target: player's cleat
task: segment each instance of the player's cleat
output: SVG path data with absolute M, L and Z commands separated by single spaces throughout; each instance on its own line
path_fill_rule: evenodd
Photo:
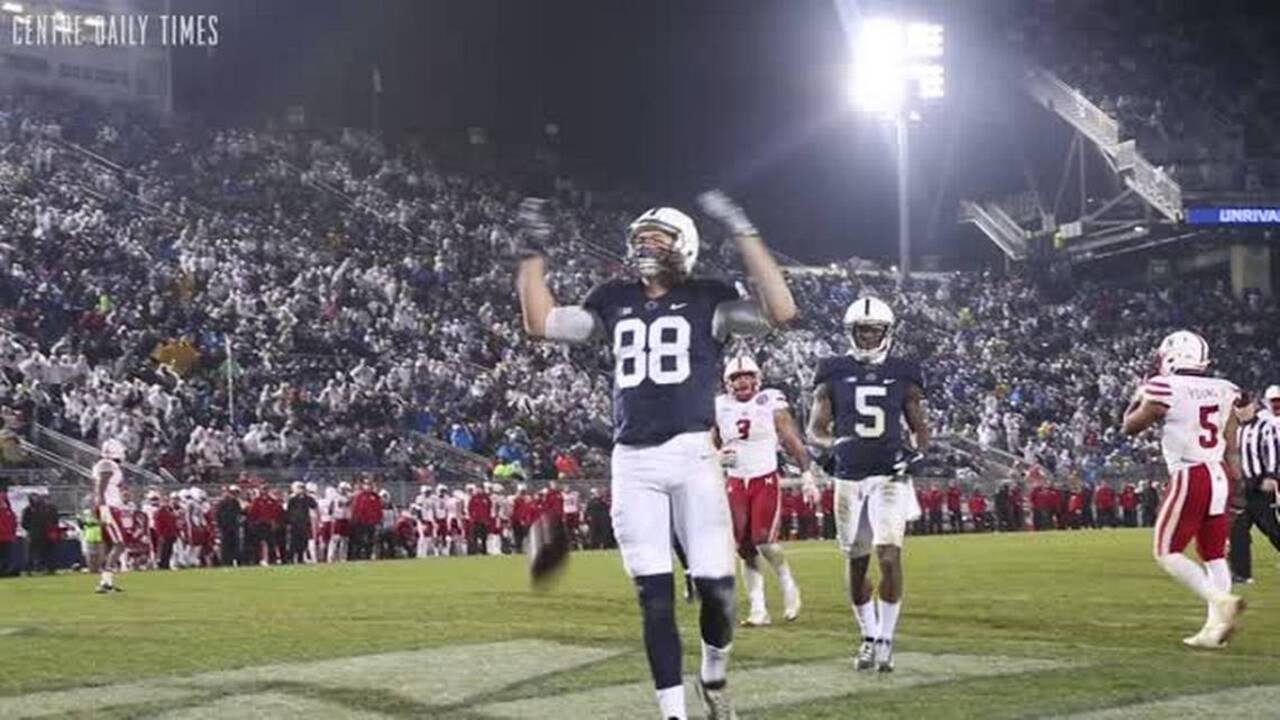
M 112 587 L 102 583 L 98 583 L 95 593 L 100 594 L 104 594 L 112 592 Z
M 684 584 L 683 597 L 686 603 L 693 603 L 698 597 L 697 591 L 693 576 L 687 572 L 684 575 L 685 584 Z
M 761 610 L 758 612 L 754 611 L 750 613 L 748 617 L 740 621 L 740 625 L 746 627 L 756 627 L 767 626 L 771 624 L 771 619 L 766 610 Z
M 1247 608 L 1247 603 L 1243 597 L 1229 594 L 1225 594 L 1211 601 L 1217 614 L 1218 622 L 1212 627 L 1207 627 L 1210 639 L 1220 644 L 1225 644 L 1237 628 L 1239 617 Z
M 1232 581 L 1233 584 L 1254 584 L 1253 578 L 1246 578 L 1238 576 L 1233 576 Z
M 704 704 L 708 720 L 737 720 L 738 716 L 733 706 L 732 700 L 727 690 L 726 684 L 722 681 L 715 687 L 710 687 L 701 681 L 698 685 L 699 694 Z
M 784 611 L 784 619 L 789 622 L 797 620 L 802 604 L 799 590 L 794 582 L 792 582 L 783 587 Z
M 110 591 L 114 593 L 120 593 L 124 592 L 123 589 L 118 586 L 112 585 L 110 587 Z
M 875 644 L 876 668 L 879 673 L 889 673 L 894 671 L 893 648 L 891 640 L 877 640 Z
M 1189 647 L 1216 649 L 1227 647 L 1225 642 L 1215 640 L 1212 636 L 1214 629 L 1207 625 L 1194 635 L 1182 639 L 1183 644 Z
M 855 657 L 855 669 L 858 671 L 864 671 L 871 670 L 875 667 L 876 657 L 876 641 L 872 638 L 864 638 L 859 650 Z

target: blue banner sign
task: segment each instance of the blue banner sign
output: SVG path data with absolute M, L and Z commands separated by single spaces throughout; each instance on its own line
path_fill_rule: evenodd
M 1184 215 L 1186 223 L 1191 224 L 1280 224 L 1280 207 L 1187 207 Z

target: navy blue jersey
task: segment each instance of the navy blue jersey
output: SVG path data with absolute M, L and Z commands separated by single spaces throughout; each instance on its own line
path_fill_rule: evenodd
M 658 299 L 647 299 L 640 281 L 611 280 L 591 290 L 581 305 L 600 318 L 614 354 L 613 413 L 615 443 L 630 445 L 657 445 L 681 433 L 709 430 L 715 423 L 715 395 L 720 391 L 723 342 L 712 335 L 713 318 L 718 304 L 740 298 L 735 289 L 722 281 L 707 279 L 688 279 Z
M 830 397 L 836 443 L 834 450 L 835 476 L 846 479 L 859 479 L 863 477 L 894 474 L 893 466 L 900 452 L 906 448 L 909 431 L 905 423 L 904 414 L 910 384 L 925 389 L 923 377 L 918 365 L 912 361 L 890 357 L 878 365 L 858 362 L 848 355 L 826 358 L 821 361 L 815 376 L 815 386 L 826 385 Z

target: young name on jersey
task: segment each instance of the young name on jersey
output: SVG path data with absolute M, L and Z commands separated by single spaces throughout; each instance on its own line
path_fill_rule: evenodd
M 835 448 L 835 476 L 846 479 L 859 479 L 871 476 L 891 475 L 899 453 L 907 447 L 909 432 L 904 417 L 909 387 L 914 385 L 925 391 L 924 379 L 918 365 L 911 361 L 891 356 L 878 365 L 861 363 L 846 355 L 826 358 L 820 362 L 815 378 L 815 387 L 826 385 L 830 398 L 834 422 Z
M 707 279 L 688 279 L 658 299 L 648 299 L 640 281 L 612 280 L 593 289 L 581 304 L 599 318 L 611 344 L 615 362 L 613 389 L 614 442 L 626 445 L 657 445 L 679 434 L 709 430 L 715 422 L 715 397 L 719 389 L 723 341 L 713 336 L 712 327 L 716 308 L 720 303 L 740 299 L 735 289 L 722 281 Z
M 778 390 L 764 389 L 747 401 L 739 401 L 731 394 L 723 394 L 716 397 L 716 417 L 718 431 L 723 444 L 734 449 L 737 455 L 736 464 L 728 473 L 734 477 L 753 478 L 774 472 L 777 468 L 778 439 L 774 414 L 778 409 L 786 409 L 788 405 L 784 395 Z
M 1150 378 L 1143 384 L 1142 392 L 1144 399 L 1167 406 L 1161 440 L 1163 455 L 1170 471 L 1189 465 L 1222 463 L 1225 453 L 1225 432 L 1228 416 L 1240 394 L 1239 387 L 1224 379 L 1190 374 L 1171 374 Z

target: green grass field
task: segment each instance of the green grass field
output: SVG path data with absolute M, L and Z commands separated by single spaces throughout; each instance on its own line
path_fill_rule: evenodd
M 127 593 L 97 597 L 89 575 L 0 581 L 0 717 L 440 717 L 655 718 L 633 592 L 614 553 L 575 554 L 560 585 L 546 593 L 531 592 L 522 557 L 438 559 L 340 565 L 126 574 L 119 579 Z M 1252 604 L 1242 630 L 1225 651 L 1190 651 L 1178 642 L 1203 622 L 1203 609 L 1188 593 L 1161 574 L 1149 557 L 1150 530 L 910 538 L 906 552 L 907 588 L 897 644 L 899 672 L 883 677 L 854 674 L 848 660 L 854 635 L 837 553 L 828 542 L 792 543 L 787 549 L 806 604 L 798 622 L 738 631 L 730 682 L 744 718 L 1012 718 L 1077 716 L 1104 718 L 1280 717 L 1280 573 L 1270 545 L 1255 542 L 1255 585 L 1241 589 Z M 680 607 L 687 675 L 697 669 L 697 627 L 694 606 Z M 780 619 L 780 601 L 770 575 L 770 610 Z

